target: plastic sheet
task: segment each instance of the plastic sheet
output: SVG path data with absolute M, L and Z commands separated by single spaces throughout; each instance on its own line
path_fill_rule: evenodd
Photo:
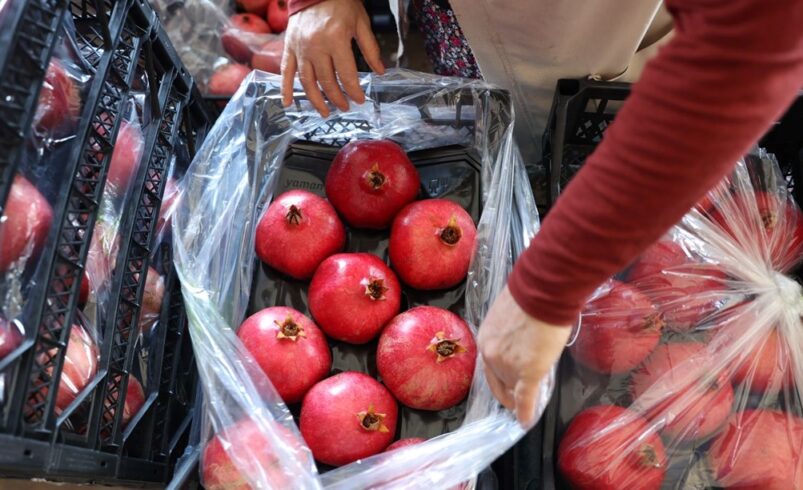
M 622 273 L 599 290 L 586 307 L 570 357 L 564 359 L 558 400 L 559 415 L 557 467 L 564 482 L 573 488 L 803 488 L 803 408 L 800 394 L 803 386 L 802 287 L 790 273 L 803 259 L 803 214 L 792 199 L 775 158 L 759 150 L 739 163 L 734 173 L 714 189 L 665 236 Z
M 447 488 L 470 480 L 525 434 L 512 415 L 500 407 L 489 391 L 479 359 L 461 427 L 413 447 L 375 456 L 320 474 L 299 434 L 292 414 L 234 333 L 250 307 L 263 307 L 275 298 L 252 296 L 255 269 L 261 268 L 254 256 L 254 230 L 259 217 L 273 196 L 300 180 L 289 163 L 288 150 L 298 154 L 297 141 L 315 142 L 324 151 L 358 138 L 390 138 L 409 152 L 458 146 L 476 156 L 478 163 L 476 208 L 479 214 L 477 247 L 467 280 L 454 295 L 452 304 L 475 330 L 504 283 L 514 258 L 526 247 L 538 226 L 537 213 L 519 154 L 512 140 L 512 112 L 508 95 L 483 83 L 393 70 L 383 77 L 368 75 L 361 79 L 369 99 L 366 104 L 322 120 L 300 93 L 291 109 L 281 107 L 279 78 L 255 71 L 245 82 L 217 122 L 179 185 L 181 199 L 172 217 L 176 267 L 181 281 L 195 354 L 204 391 L 203 442 L 215 435 L 214 453 L 221 447 L 253 488 L 285 488 L 283 478 L 292 477 L 292 488 Z M 462 179 L 423 179 L 425 195 L 432 197 L 456 191 Z M 240 438 L 243 432 L 253 433 L 274 450 L 261 461 Z M 542 386 L 539 410 L 543 411 L 551 389 L 551 379 Z M 373 375 L 369 356 L 362 369 Z M 316 172 L 325 175 L 325 164 Z

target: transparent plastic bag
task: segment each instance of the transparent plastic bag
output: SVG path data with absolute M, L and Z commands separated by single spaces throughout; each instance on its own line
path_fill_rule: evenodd
M 802 288 L 792 276 L 785 275 L 803 260 L 803 214 L 793 200 L 774 156 L 759 151 L 738 164 L 734 172 L 707 195 L 683 220 L 617 277 L 597 291 L 584 310 L 576 340 L 570 348 L 571 363 L 564 359 L 566 377 L 557 396 L 561 421 L 557 466 L 564 480 L 574 488 L 803 488 L 803 408 L 800 397 L 803 380 Z
M 231 460 L 238 473 L 227 464 L 219 465 L 233 483 L 259 488 L 448 488 L 470 480 L 525 434 L 512 415 L 497 404 L 484 380 L 482 362 L 478 359 L 462 427 L 417 445 L 373 456 L 320 475 L 288 409 L 234 332 L 246 315 L 255 268 L 254 241 L 256 222 L 278 188 L 287 148 L 297 139 L 338 146 L 354 139 L 391 138 L 406 151 L 462 145 L 479 155 L 482 215 L 477 225 L 477 245 L 465 288 L 464 317 L 474 330 L 505 283 L 514 258 L 525 248 L 536 231 L 538 217 L 521 158 L 512 140 L 512 112 L 508 95 L 480 82 L 394 70 L 384 76 L 365 75 L 361 80 L 369 102 L 322 120 L 299 92 L 294 106 L 286 110 L 281 103 L 279 78 L 256 71 L 247 79 L 212 129 L 185 176 L 179 182 L 181 199 L 172 216 L 175 261 L 182 287 L 197 364 L 204 391 L 204 414 L 201 447 L 215 435 L 213 442 L 206 444 L 207 466 Z M 551 377 L 543 386 L 538 408 L 542 412 L 551 391 Z M 423 182 L 433 189 L 448 187 L 448 182 Z M 260 441 L 258 451 L 249 441 Z M 223 484 L 217 479 L 206 484 Z

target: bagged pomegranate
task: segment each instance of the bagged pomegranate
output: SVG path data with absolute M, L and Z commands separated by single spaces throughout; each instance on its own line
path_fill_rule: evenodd
M 299 105 L 286 109 L 280 104 L 280 77 L 253 72 L 221 115 L 178 186 L 181 197 L 171 217 L 176 263 L 204 394 L 202 428 L 198 441 L 203 483 L 211 488 L 286 488 L 289 477 L 293 488 L 461 488 L 524 435 L 520 425 L 493 399 L 476 352 L 476 327 L 506 280 L 514 259 L 537 231 L 538 217 L 521 158 L 512 139 L 512 113 L 508 96 L 484 83 L 395 70 L 383 76 L 366 75 L 362 80 L 370 101 L 353 111 L 322 120 L 298 91 Z M 412 438 L 422 443 L 385 451 L 395 440 Z M 539 402 L 542 411 L 552 386 L 546 382 Z M 409 264 L 420 258 L 433 265 L 423 270 Z M 266 441 L 255 451 L 254 440 Z
M 577 337 L 561 367 L 562 388 L 557 395 L 559 408 L 557 466 L 562 479 L 574 488 L 799 488 L 803 486 L 803 423 L 800 390 L 803 386 L 803 302 L 797 276 L 788 275 L 803 259 L 803 213 L 789 194 L 776 158 L 760 150 L 740 161 L 732 175 L 719 184 L 663 238 L 654 244 L 614 280 L 598 290 L 583 312 Z

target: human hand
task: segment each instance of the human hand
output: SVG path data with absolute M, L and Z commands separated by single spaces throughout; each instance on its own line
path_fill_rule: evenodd
M 370 68 L 380 74 L 384 73 L 384 67 L 380 57 L 380 49 L 371 30 L 370 20 L 361 0 L 325 0 L 291 16 L 285 36 L 285 49 L 282 62 L 282 92 L 284 105 L 289 106 L 292 102 L 294 77 L 297 72 L 308 99 L 318 112 L 325 117 L 330 114 L 321 90 L 332 103 L 341 110 L 347 110 L 349 105 L 340 85 L 350 99 L 361 105 L 366 99 L 359 83 L 358 73 L 351 43 L 355 39 Z
M 520 308 L 506 286 L 494 302 L 480 328 L 478 339 L 478 346 L 485 363 L 485 374 L 492 392 L 502 405 L 515 412 L 518 420 L 526 429 L 535 424 L 535 412 L 540 383 L 558 359 L 570 336 L 571 328 L 547 324 L 530 316 Z

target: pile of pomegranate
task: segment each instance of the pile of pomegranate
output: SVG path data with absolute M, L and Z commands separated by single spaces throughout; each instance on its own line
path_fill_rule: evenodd
M 583 310 L 579 333 L 569 350 L 573 362 L 567 386 L 583 386 L 583 401 L 561 436 L 556 464 L 566 484 L 575 489 L 686 488 L 669 471 L 669 466 L 699 467 L 711 486 L 730 488 L 803 489 L 803 425 L 793 373 L 793 348 L 780 327 L 755 302 L 763 286 L 747 287 L 755 278 L 740 274 L 745 262 L 712 259 L 734 253 L 738 246 L 777 279 L 802 262 L 803 214 L 786 193 L 744 190 L 753 186 L 728 181 L 697 205 L 678 227 L 643 253 L 635 263 L 596 293 Z M 711 243 L 707 253 L 699 243 Z M 690 238 L 699 233 L 703 241 Z
M 421 185 L 417 170 L 401 147 L 389 140 L 356 140 L 342 147 L 331 164 L 325 183 L 326 198 L 301 190 L 291 190 L 275 197 L 257 225 L 255 243 L 256 257 L 295 284 L 305 284 L 307 313 L 280 304 L 256 312 L 239 327 L 238 336 L 286 403 L 297 408 L 299 430 L 317 462 L 337 467 L 383 452 L 424 441 L 420 438 L 399 439 L 400 403 L 409 409 L 435 412 L 451 408 L 466 399 L 472 382 L 477 353 L 473 333 L 463 319 L 452 311 L 429 305 L 415 305 L 405 310 L 407 291 L 452 289 L 466 279 L 477 231 L 470 215 L 459 205 L 447 199 L 417 199 Z M 203 458 L 204 480 L 229 488 L 247 479 L 232 466 L 231 455 L 219 449 L 219 444 L 239 440 L 231 431 L 253 430 L 252 425 L 242 422 L 219 433 L 207 447 Z M 362 346 L 369 358 L 375 359 L 379 380 L 365 372 L 332 372 L 331 344 L 337 342 Z M 389 233 L 387 258 L 346 247 L 350 229 Z M 272 453 L 263 451 L 254 455 L 269 467 Z
M 220 34 L 222 48 L 232 61 L 217 68 L 208 80 L 207 90 L 210 95 L 223 96 L 230 96 L 234 94 L 245 77 L 254 69 L 276 74 L 280 73 L 285 40 L 281 35 L 287 27 L 289 16 L 287 8 L 287 0 L 237 0 L 236 5 L 238 12 L 230 16 L 226 26 Z

